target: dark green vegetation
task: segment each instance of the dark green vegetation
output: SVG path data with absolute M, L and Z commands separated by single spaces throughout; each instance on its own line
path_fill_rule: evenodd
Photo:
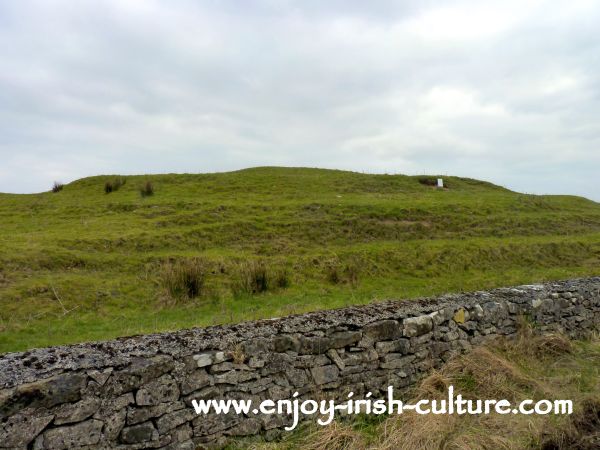
M 406 402 L 414 404 L 423 399 L 439 401 L 447 397 L 450 384 L 466 399 L 507 399 L 514 407 L 524 400 L 573 400 L 573 415 L 502 415 L 494 413 L 487 415 L 421 415 L 407 410 L 401 415 L 355 415 L 323 427 L 307 421 L 294 432 L 284 434 L 279 441 L 267 442 L 261 437 L 240 439 L 229 444 L 229 449 L 253 448 L 257 450 L 316 450 L 320 449 L 345 450 L 411 450 L 418 449 L 481 450 L 499 449 L 506 450 L 538 449 L 547 450 L 586 450 L 597 449 L 600 441 L 600 343 L 596 340 L 575 342 L 558 335 L 534 336 L 526 331 L 518 339 L 497 341 L 450 360 L 440 371 L 434 372 L 401 398 Z
M 384 298 L 402 298 L 555 279 L 600 274 L 600 204 L 578 197 L 521 195 L 482 181 L 444 176 L 448 189 L 440 190 L 419 181 L 420 177 L 373 175 L 317 169 L 259 168 L 221 174 L 89 177 L 66 185 L 61 191 L 30 195 L 0 194 L 0 352 L 63 343 L 110 338 L 123 335 L 239 321 L 370 302 Z M 119 189 L 106 193 L 105 185 L 120 179 Z

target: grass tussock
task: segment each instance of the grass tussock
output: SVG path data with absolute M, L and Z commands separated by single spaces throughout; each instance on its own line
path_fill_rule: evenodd
M 176 301 L 183 300 L 188 300 L 200 297 L 206 294 L 206 279 L 208 271 L 208 267 L 206 261 L 200 258 L 191 258 L 175 261 L 169 261 L 163 264 L 160 269 L 161 281 L 170 298 Z
M 467 392 L 472 392 L 478 395 L 483 394 L 488 398 L 505 398 L 512 401 L 518 397 L 518 393 L 524 390 L 530 392 L 543 395 L 545 391 L 544 387 L 536 378 L 525 373 L 511 360 L 487 347 L 477 347 L 468 355 L 454 359 L 447 364 L 444 373 L 451 375 L 450 380 L 458 387 Z
M 543 432 L 540 446 L 542 450 L 595 450 L 600 448 L 600 399 L 586 399 L 581 402 L 579 410 L 575 412 L 572 417 L 565 426 L 558 428 L 547 427 Z
M 505 342 L 505 349 L 508 353 L 513 352 L 517 355 L 524 355 L 534 359 L 557 357 L 574 352 L 574 347 L 572 341 L 567 337 L 560 334 L 552 333 L 541 336 L 534 333 L 534 329 L 530 322 L 526 321 L 525 318 L 521 318 L 519 325 L 519 332 L 516 339 Z
M 323 449 L 332 450 L 357 450 L 364 449 L 366 443 L 364 437 L 358 432 L 348 425 L 335 421 L 328 426 L 309 434 L 302 444 L 302 448 L 306 450 L 319 450 Z
M 53 184 L 51 191 L 54 193 L 57 193 L 63 190 L 64 186 L 64 184 L 60 182 L 56 182 L 56 180 Z
M 234 297 L 250 296 L 280 289 L 287 289 L 291 284 L 291 279 L 290 274 L 287 268 L 274 269 L 262 260 L 252 260 L 239 263 L 234 267 L 231 280 L 231 290 Z
M 104 187 L 104 192 L 107 194 L 117 191 L 123 186 L 125 185 L 127 181 L 125 177 L 118 177 L 113 180 L 109 181 L 106 181 Z
M 274 284 L 277 288 L 284 289 L 290 287 L 291 283 L 291 278 L 289 272 L 286 268 L 284 268 L 277 271 L 276 272 L 274 276 Z
M 352 260 L 344 263 L 335 260 L 327 263 L 325 267 L 325 274 L 328 282 L 335 285 L 344 284 L 350 285 L 352 287 L 357 287 L 359 283 L 360 273 L 360 263 L 356 260 Z
M 154 186 L 152 182 L 150 181 L 146 181 L 140 188 L 140 195 L 143 197 L 149 197 L 153 195 L 154 195 Z
M 237 267 L 236 272 L 232 284 L 232 291 L 234 296 L 238 297 L 246 295 L 253 295 L 267 292 L 272 286 L 272 282 L 271 277 L 266 265 L 263 261 L 247 261 L 240 263 Z

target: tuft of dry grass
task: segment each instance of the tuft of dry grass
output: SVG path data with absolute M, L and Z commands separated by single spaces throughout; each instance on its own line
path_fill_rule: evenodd
M 468 354 L 460 356 L 448 362 L 442 372 L 451 379 L 455 386 L 461 386 L 465 388 L 467 395 L 471 392 L 480 398 L 501 399 L 515 400 L 523 390 L 542 394 L 547 393 L 544 385 L 535 377 L 523 372 L 515 363 L 488 347 L 477 347 Z
M 241 345 L 237 344 L 231 352 L 230 350 L 230 355 L 232 359 L 235 364 L 242 364 L 246 361 L 246 356 Z
M 142 197 L 146 197 L 154 195 L 154 187 L 152 183 L 153 182 L 147 181 L 140 187 L 140 193 Z
M 358 258 L 356 258 L 344 264 L 343 264 L 338 260 L 327 261 L 325 265 L 325 276 L 328 282 L 335 285 L 344 283 L 356 288 L 359 283 L 359 276 L 361 271 L 360 267 L 361 263 Z
M 540 446 L 543 450 L 594 450 L 600 448 L 600 399 L 596 398 L 591 398 L 583 401 L 578 411 L 576 411 L 570 421 L 562 427 L 547 427 L 543 431 Z
M 169 261 L 161 265 L 160 271 L 161 281 L 172 300 L 182 300 L 191 299 L 202 296 L 205 292 L 206 277 L 208 270 L 206 261 L 201 258 L 191 258 L 175 261 Z
M 247 261 L 239 264 L 236 271 L 236 275 L 232 283 L 232 291 L 235 297 L 246 295 L 252 295 L 262 293 L 268 291 L 271 286 L 271 279 L 267 267 L 264 262 L 252 260 L 253 261 Z
M 283 289 L 288 288 L 291 284 L 290 274 L 289 273 L 287 269 L 283 268 L 284 269 L 278 270 L 275 274 L 274 279 L 274 283 L 276 287 Z
M 126 178 L 122 177 L 118 177 L 114 179 L 115 180 L 105 182 L 104 189 L 105 193 L 108 194 L 115 191 L 119 190 L 122 186 L 126 184 Z
M 338 421 L 334 421 L 329 425 L 321 428 L 308 435 L 302 442 L 302 449 L 307 450 L 320 450 L 324 449 L 331 450 L 363 450 L 367 448 L 365 438 L 357 431 L 347 424 L 343 424 Z
M 58 182 L 55 181 L 51 189 L 53 193 L 57 193 L 63 190 L 65 184 Z

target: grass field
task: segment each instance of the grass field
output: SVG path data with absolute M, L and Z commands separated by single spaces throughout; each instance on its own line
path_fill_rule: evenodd
M 370 302 L 385 298 L 404 298 L 580 276 L 600 275 L 600 204 L 579 197 L 525 195 L 476 180 L 444 176 L 448 189 L 439 190 L 420 181 L 420 177 L 396 175 L 372 175 L 319 169 L 259 168 L 220 174 L 89 177 L 66 185 L 61 191 L 28 195 L 0 194 L 0 352 L 180 328 L 241 321 Z M 177 295 L 169 286 L 169 276 L 192 264 L 200 282 L 193 295 Z M 244 284 L 250 271 L 256 282 L 258 266 L 270 280 L 256 294 Z M 150 181 L 154 194 L 141 196 L 140 188 Z M 126 183 L 108 194 L 105 185 L 118 181 Z

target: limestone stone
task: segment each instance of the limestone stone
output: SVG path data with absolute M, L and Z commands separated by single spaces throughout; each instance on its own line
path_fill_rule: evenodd
M 300 348 L 300 341 L 298 337 L 290 335 L 281 335 L 275 337 L 273 341 L 274 348 L 275 352 L 282 353 L 286 351 L 290 350 L 298 352 Z
M 323 354 L 319 355 L 303 355 L 296 358 L 293 362 L 295 367 L 304 368 L 308 368 L 316 366 L 320 366 L 330 364 L 330 359 L 326 355 Z
M 332 382 L 338 379 L 339 374 L 339 370 L 337 366 L 333 365 L 327 365 L 323 366 L 315 367 L 310 370 L 315 384 L 320 385 Z
M 359 341 L 362 337 L 362 333 L 359 331 L 343 331 L 334 333 L 329 336 L 329 344 L 331 348 L 341 348 L 349 346 Z
M 404 327 L 404 336 L 411 337 L 419 336 L 427 333 L 431 331 L 433 327 L 433 322 L 431 317 L 427 315 L 422 315 L 424 316 L 413 317 L 405 319 L 403 323 Z
M 196 391 L 195 391 L 185 397 L 184 400 L 187 405 L 190 406 L 193 399 L 199 400 L 202 399 L 213 399 L 221 396 L 222 392 L 218 386 L 209 386 Z
M 180 388 L 183 395 L 189 394 L 191 392 L 199 389 L 210 384 L 211 379 L 204 369 L 197 369 L 186 375 L 181 382 Z
M 43 415 L 32 418 L 22 414 L 15 414 L 4 423 L 0 423 L 0 447 L 5 447 L 24 448 L 37 437 L 36 436 L 53 420 L 54 415 Z
M 171 407 L 171 405 L 167 403 L 162 403 L 154 406 L 134 407 L 127 409 L 127 424 L 130 425 L 141 423 L 147 421 L 152 418 L 158 417 L 166 413 Z
M 225 373 L 214 376 L 214 382 L 217 384 L 236 384 L 258 378 L 258 374 L 254 371 L 238 370 L 232 370 Z
M 388 353 L 381 358 L 381 362 L 380 367 L 386 369 L 395 369 L 402 368 L 408 366 L 411 362 L 415 360 L 415 355 L 410 355 L 406 356 L 401 353 Z
M 194 409 L 185 408 L 164 415 L 157 419 L 156 423 L 158 430 L 159 434 L 163 434 L 170 430 L 179 426 L 195 418 L 196 415 Z
M 192 420 L 193 431 L 195 437 L 216 435 L 215 434 L 231 428 L 236 425 L 242 420 L 241 416 L 230 412 L 231 413 L 218 415 L 216 414 L 212 414 L 201 416 L 199 416 Z
M 257 434 L 262 429 L 262 424 L 260 420 L 256 418 L 249 418 L 242 421 L 238 424 L 226 431 L 226 435 L 237 436 L 245 436 Z
M 254 339 L 241 343 L 241 345 L 235 347 L 240 348 L 243 354 L 248 357 L 258 354 L 272 351 L 273 347 L 273 343 L 271 339 L 259 338 L 254 338 Z
M 322 354 L 326 352 L 331 346 L 331 342 L 330 338 L 322 336 L 315 336 L 313 337 L 302 337 L 300 340 L 300 348 L 299 352 L 302 354 L 306 354 L 310 355 L 317 354 Z
M 231 358 L 231 356 L 222 351 L 216 351 L 214 352 L 209 352 L 193 355 L 193 360 L 197 361 L 196 362 L 196 366 L 200 368 L 223 362 Z
M 393 341 L 388 341 L 378 342 L 374 345 L 376 350 L 379 355 L 395 352 L 399 352 L 404 354 L 408 353 L 410 346 L 410 340 L 401 338 Z
M 78 401 L 81 397 L 81 391 L 86 386 L 87 375 L 78 373 L 67 373 L 30 383 L 23 384 L 14 389 L 6 390 L 0 396 L 0 416 L 9 416 L 18 411 L 30 407 L 44 407 L 49 408 L 56 405 L 64 403 Z
M 294 368 L 284 372 L 289 381 L 290 385 L 298 387 L 303 386 L 309 383 L 309 378 L 306 369 L 298 369 Z
M 83 421 L 89 417 L 97 411 L 101 403 L 100 398 L 91 397 L 83 399 L 78 402 L 70 404 L 63 404 L 54 411 L 55 415 L 54 424 L 58 425 Z
M 157 355 L 157 356 L 146 358 L 139 357 L 131 358 L 129 366 L 121 370 L 113 372 L 111 377 L 107 384 L 110 384 L 113 392 L 116 395 L 131 391 L 156 378 L 170 371 L 174 368 L 174 364 L 173 359 L 164 355 Z
M 94 418 L 102 419 L 116 411 L 124 409 L 129 405 L 134 403 L 135 401 L 133 393 L 129 392 L 114 398 L 103 399 L 100 407 L 98 411 L 94 414 Z
M 371 349 L 366 349 L 363 351 L 359 352 L 345 353 L 342 357 L 341 355 L 343 361 L 346 366 L 352 366 L 364 364 L 371 361 L 377 360 L 379 356 L 375 350 Z
M 226 372 L 232 370 L 253 370 L 248 365 L 244 364 L 237 364 L 230 361 L 226 361 L 210 366 L 209 370 L 211 374 Z
M 193 358 L 196 362 L 197 367 L 203 367 L 210 366 L 213 362 L 213 358 L 212 354 L 206 353 L 204 354 L 194 355 Z
M 402 334 L 399 322 L 395 320 L 382 320 L 365 325 L 363 332 L 364 335 L 369 337 L 376 341 L 390 340 L 399 338 Z
M 121 432 L 121 439 L 123 443 L 128 444 L 133 444 L 151 441 L 158 439 L 159 433 L 151 422 L 147 422 L 135 425 L 123 428 Z
M 475 304 L 473 307 L 468 310 L 469 314 L 469 319 L 474 320 L 479 320 L 483 319 L 484 315 L 484 311 L 480 304 Z
M 468 320 L 467 315 L 468 314 L 465 310 L 464 308 L 459 308 L 455 313 L 453 317 L 454 322 L 458 324 L 462 324 L 466 322 Z
M 122 409 L 122 410 L 117 411 L 104 419 L 105 426 L 104 427 L 103 432 L 106 438 L 110 441 L 115 441 L 119 435 L 125 424 L 126 420 L 126 410 Z
M 114 369 L 113 368 L 109 368 L 102 371 L 98 370 L 92 370 L 88 372 L 89 377 L 93 379 L 99 386 L 103 386 L 106 382 L 110 376 Z
M 176 401 L 179 397 L 180 393 L 177 384 L 170 375 L 165 375 L 158 379 L 148 383 L 138 390 L 135 396 L 136 404 L 142 406 L 148 406 L 157 405 L 164 402 L 169 402 Z
M 336 366 L 341 370 L 345 369 L 345 364 L 341 358 L 340 357 L 336 349 L 332 349 L 328 350 L 327 355 Z
M 101 420 L 92 419 L 78 424 L 52 428 L 44 432 L 43 439 L 45 448 L 55 450 L 67 449 L 76 447 L 91 446 L 99 443 L 102 436 L 102 428 L 104 424 Z
M 248 365 L 251 368 L 255 369 L 264 367 L 266 362 L 264 359 L 254 356 L 253 356 L 249 358 Z

